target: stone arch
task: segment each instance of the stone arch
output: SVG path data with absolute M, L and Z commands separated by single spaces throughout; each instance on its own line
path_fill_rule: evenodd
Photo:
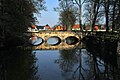
M 47 44 L 52 46 L 59 45 L 61 42 L 62 41 L 60 37 L 56 36 L 50 36 L 46 41 Z M 52 38 L 54 38 L 58 39 L 57 43 L 53 44 L 49 44 L 47 41 Z
M 79 39 L 77 37 L 73 36 L 67 36 L 69 37 L 65 38 L 65 42 L 69 45 L 74 45 L 79 42 Z
M 34 36 L 29 39 L 29 43 L 33 46 L 38 46 L 42 44 L 43 44 L 44 41 L 43 38 Z M 40 41 L 41 38 L 41 43 Z

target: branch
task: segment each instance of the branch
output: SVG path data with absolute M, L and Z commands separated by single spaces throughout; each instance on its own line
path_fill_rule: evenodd
M 84 0 L 81 5 L 83 5 L 86 1 L 87 0 Z
M 73 4 L 78 4 L 76 5 L 81 6 L 81 4 L 79 4 L 77 0 L 74 1 L 77 2 Z

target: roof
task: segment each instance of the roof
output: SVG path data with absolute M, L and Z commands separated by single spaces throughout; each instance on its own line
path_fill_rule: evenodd
M 49 25 L 47 25 L 43 27 L 47 28 L 45 29 L 51 29 Z
M 35 27 L 37 26 L 32 24 L 31 26 L 33 29 L 37 28 Z
M 44 29 L 45 26 L 37 26 L 38 29 Z
M 78 24 L 76 24 L 71 27 L 75 29 L 77 28 L 80 28 L 80 25 Z

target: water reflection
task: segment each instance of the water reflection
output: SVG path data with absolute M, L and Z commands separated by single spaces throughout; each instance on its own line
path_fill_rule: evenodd
M 58 37 L 53 37 L 55 36 L 51 37 L 47 40 L 47 42 L 48 44 L 53 46 L 56 45 L 60 44 L 61 43 L 61 39 Z
M 91 53 L 89 54 L 92 58 L 92 62 L 91 66 L 93 66 L 93 72 L 93 73 L 90 72 L 91 75 L 89 75 L 91 79 L 91 76 L 93 76 L 93 79 L 98 80 L 105 80 L 103 79 L 108 80 L 119 80 L 118 76 L 120 73 L 118 73 L 118 66 L 117 57 L 118 59 L 117 54 L 117 47 L 118 41 L 116 40 L 109 40 L 107 39 L 103 41 L 99 40 L 100 41 L 96 40 L 98 41 L 95 40 L 97 39 L 89 38 L 89 40 L 87 40 L 85 44 L 86 44 L 87 48 L 87 50 Z M 92 69 L 92 68 L 90 69 L 91 71 Z
M 29 40 L 30 44 L 32 44 L 34 46 L 40 45 L 44 42 L 43 39 L 35 36 L 33 38 L 32 36 Z
M 90 39 L 86 39 L 79 45 L 83 46 L 87 46 L 83 48 L 77 47 L 73 49 L 63 50 L 28 50 L 30 51 L 18 49 L 13 49 L 6 51 L 0 51 L 0 80 L 120 80 L 120 64 L 118 58 L 120 59 L 117 55 L 117 42 L 119 41 L 111 40 L 104 40 L 92 38 L 88 38 Z
M 38 80 L 38 77 L 36 76 L 37 70 L 37 66 L 35 64 L 36 60 L 35 55 L 34 53 L 31 53 L 31 51 L 29 51 L 18 49 L 12 49 L 10 50 L 4 51 L 0 51 L 0 80 Z
M 57 60 L 56 61 L 57 65 L 58 63 L 60 68 L 63 72 L 63 74 L 65 74 L 69 73 L 69 78 L 67 76 L 67 79 L 80 80 L 119 80 L 118 75 L 120 75 L 120 73 L 118 73 L 117 57 L 116 53 L 117 55 L 116 49 L 117 51 L 117 41 L 113 41 L 105 40 L 104 43 L 103 41 L 101 46 L 100 43 L 94 43 L 94 44 L 90 41 L 89 40 L 86 44 L 87 51 L 86 49 L 79 50 L 81 49 L 77 50 L 78 49 L 70 50 L 64 50 L 60 51 L 60 58 Z M 71 74 L 72 77 L 70 77 Z M 101 48 L 102 47 L 104 48 Z M 99 49 L 96 49 L 97 48 Z
M 79 43 L 79 39 L 73 36 L 70 36 L 66 38 L 65 41 L 66 43 L 70 45 L 75 45 L 78 41 Z
M 31 37 L 30 40 L 29 40 L 32 45 L 33 45 L 33 49 L 36 50 L 52 50 L 50 49 L 55 50 L 61 50 L 74 48 L 79 45 L 80 41 L 79 42 L 78 38 L 72 36 L 68 37 L 64 40 L 62 40 L 58 37 L 57 36 L 53 36 L 45 40 L 44 40 L 41 38 L 34 36 L 35 37 Z

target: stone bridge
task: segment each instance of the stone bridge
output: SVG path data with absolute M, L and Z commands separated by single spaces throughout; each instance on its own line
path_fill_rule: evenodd
M 33 31 L 32 35 L 35 36 L 42 38 L 45 42 L 47 40 L 51 37 L 58 37 L 62 40 L 64 40 L 68 37 L 72 36 L 78 38 L 80 41 L 80 37 L 74 32 L 68 31 L 43 31 L 39 32 L 35 32 L 35 34 Z
M 38 32 L 33 32 L 29 33 L 32 34 L 28 36 L 35 36 L 40 38 L 43 39 L 43 43 L 39 45 L 35 46 L 33 46 L 33 49 L 60 49 L 58 50 L 64 49 L 68 49 L 73 48 L 79 44 L 81 38 L 79 37 L 81 36 L 77 36 L 79 35 L 74 32 L 68 31 L 42 31 Z M 55 45 L 51 45 L 47 43 L 47 41 L 50 37 L 51 38 L 54 37 L 59 38 L 61 42 L 59 44 Z M 66 43 L 65 40 L 66 39 L 70 37 L 77 38 L 78 40 L 79 41 L 75 44 L 71 45 Z

